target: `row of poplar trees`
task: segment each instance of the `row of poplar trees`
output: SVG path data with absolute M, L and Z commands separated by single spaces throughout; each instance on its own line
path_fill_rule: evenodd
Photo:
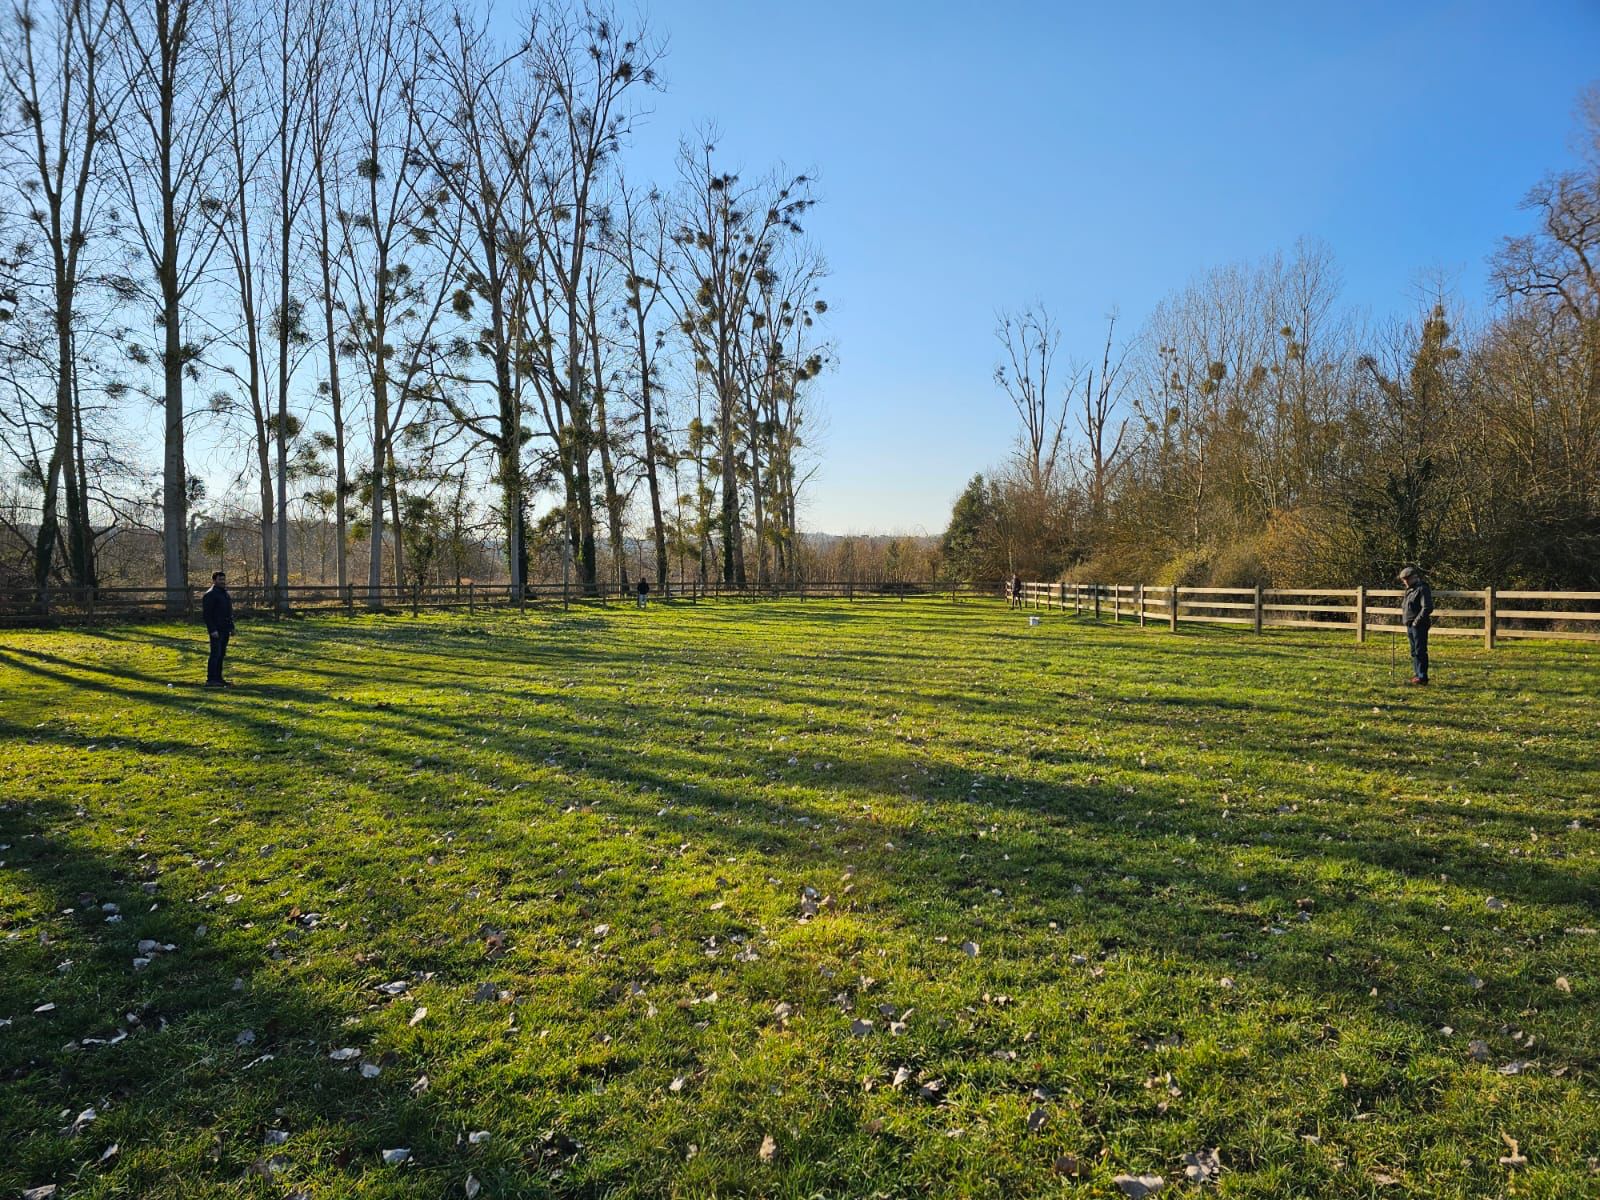
M 556 496 L 555 526 L 584 589 L 624 584 L 626 514 L 646 510 L 657 578 L 668 579 L 668 525 L 681 458 L 695 460 L 698 567 L 738 586 L 791 573 L 807 388 L 827 359 L 818 334 L 824 264 L 801 227 L 815 199 L 811 178 L 774 171 L 752 182 L 724 169 L 711 128 L 682 142 L 676 181 L 660 189 L 630 180 L 623 163 L 633 124 L 661 83 L 662 40 L 598 4 L 543 4 L 499 16 L 412 0 L 21 0 L 0 47 L 4 107 L 0 257 L 0 438 L 28 502 L 8 509 L 11 535 L 29 545 L 33 587 L 96 586 L 96 541 L 137 506 L 140 446 L 127 444 L 135 405 L 159 412 L 162 575 L 174 608 L 187 602 L 193 509 L 204 488 L 185 445 L 196 419 L 239 430 L 237 475 L 258 490 L 262 578 L 288 596 L 288 519 L 298 470 L 321 454 L 331 478 L 339 586 L 355 588 L 351 533 L 367 537 L 366 595 L 405 578 L 405 523 L 425 519 L 427 501 L 405 491 L 415 466 L 488 480 L 513 584 L 526 584 L 534 498 Z M 601 578 L 603 538 L 618 579 Z
M 1326 247 L 1308 242 L 1265 260 L 1211 270 L 1161 302 L 1132 338 L 1099 337 L 1093 354 L 1069 360 L 1061 332 L 1040 306 L 1000 318 L 998 383 L 1017 408 L 1021 431 L 1014 459 L 971 483 L 956 505 L 944 545 L 946 564 L 957 574 L 1194 585 L 1348 586 L 1389 580 L 1403 563 L 1420 563 L 1439 579 L 1465 586 L 1600 587 L 1600 88 L 1581 99 L 1577 165 L 1540 180 L 1527 195 L 1528 228 L 1488 253 L 1490 303 L 1471 312 L 1436 284 L 1421 284 L 1412 313 L 1381 324 L 1343 300 L 1338 267 Z

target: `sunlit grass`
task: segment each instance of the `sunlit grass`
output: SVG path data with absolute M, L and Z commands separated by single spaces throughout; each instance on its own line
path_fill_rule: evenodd
M 1438 646 L 1432 690 L 1401 689 L 1388 642 L 1219 630 L 1169 632 L 1047 614 L 1038 629 L 995 605 L 920 601 L 658 607 L 497 617 L 339 618 L 241 626 L 228 693 L 203 692 L 203 635 L 178 627 L 0 635 L 5 775 L 0 846 L 0 1195 L 55 1181 L 65 1196 L 462 1196 L 470 1175 L 488 1196 L 1117 1194 L 1117 1175 L 1156 1175 L 1185 1188 L 1184 1154 L 1218 1150 L 1222 1196 L 1576 1196 L 1600 1191 L 1600 915 L 1597 908 L 1600 656 L 1584 645 Z

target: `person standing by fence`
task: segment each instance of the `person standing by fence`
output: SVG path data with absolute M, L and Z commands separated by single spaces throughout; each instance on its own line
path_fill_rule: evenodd
M 647 576 L 641 575 L 637 582 L 637 606 L 641 609 L 647 608 L 648 597 L 650 590 L 650 584 Z
M 231 686 L 223 679 L 222 670 L 228 642 L 235 629 L 231 598 L 226 588 L 225 572 L 217 571 L 212 575 L 212 586 L 204 595 L 202 601 L 202 616 L 209 635 L 210 649 L 205 687 L 219 687 Z
M 1412 662 L 1413 676 L 1410 682 L 1415 685 L 1426 685 L 1429 681 L 1428 635 L 1434 610 L 1433 594 L 1425 578 L 1417 567 L 1408 565 L 1399 572 L 1399 579 L 1406 587 L 1401 606 L 1402 622 L 1407 632 Z
M 1022 607 L 1023 593 L 1023 584 L 1020 574 L 1014 574 L 1010 580 L 1008 597 L 1011 608 L 1016 609 Z

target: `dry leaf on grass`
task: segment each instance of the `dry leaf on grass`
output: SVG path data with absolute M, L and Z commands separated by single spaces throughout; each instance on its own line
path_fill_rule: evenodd
M 1528 1160 L 1520 1151 L 1518 1141 L 1503 1133 L 1500 1136 L 1510 1149 L 1510 1155 L 1501 1156 L 1498 1160 L 1499 1164 L 1513 1169 L 1527 1166 Z
M 1113 1183 L 1121 1192 L 1132 1200 L 1142 1200 L 1142 1198 L 1156 1194 L 1165 1187 L 1165 1179 L 1159 1175 L 1119 1175 L 1114 1177 Z
M 1204 1184 L 1215 1180 L 1221 1171 L 1219 1149 L 1201 1149 L 1192 1153 L 1188 1153 L 1183 1156 L 1186 1177 L 1191 1183 Z

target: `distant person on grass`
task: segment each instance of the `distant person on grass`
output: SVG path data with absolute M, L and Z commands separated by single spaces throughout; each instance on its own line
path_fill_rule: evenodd
M 641 609 L 647 608 L 647 602 L 650 589 L 650 585 L 647 576 L 641 575 L 638 580 L 637 585 L 637 606 Z
M 205 687 L 221 688 L 232 685 L 223 680 L 222 670 L 228 642 L 235 629 L 231 598 L 227 590 L 225 573 L 217 570 L 212 577 L 212 587 L 203 595 L 202 606 L 203 619 L 209 635 L 210 649 Z
M 1020 574 L 1014 574 L 1010 580 L 1009 593 L 1010 607 L 1019 609 L 1022 605 L 1023 587 Z
M 1428 634 L 1434 609 L 1433 595 L 1430 587 L 1419 568 L 1409 565 L 1400 570 L 1399 579 L 1406 587 L 1401 606 L 1402 621 L 1407 632 L 1413 668 L 1413 676 L 1409 683 L 1416 685 L 1427 685 L 1429 680 Z

